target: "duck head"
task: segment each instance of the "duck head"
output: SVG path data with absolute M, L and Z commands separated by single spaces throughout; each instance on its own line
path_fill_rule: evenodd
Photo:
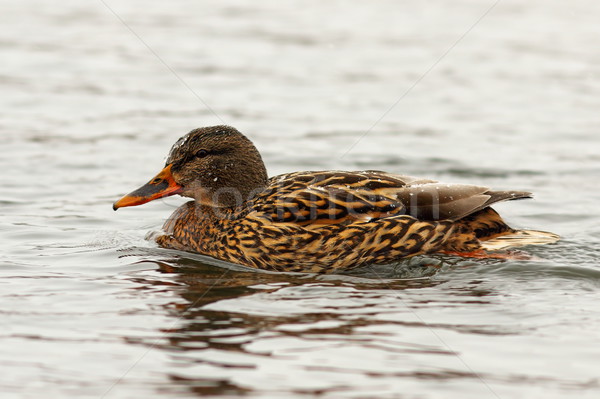
M 167 158 L 165 166 L 159 173 L 146 184 L 123 197 L 112 205 L 114 210 L 123 207 L 139 205 L 160 198 L 177 194 L 194 199 L 197 203 L 214 207 L 236 207 L 252 197 L 266 186 L 268 177 L 262 158 L 253 143 L 232 126 L 213 126 L 195 129 L 179 139 L 173 146 Z

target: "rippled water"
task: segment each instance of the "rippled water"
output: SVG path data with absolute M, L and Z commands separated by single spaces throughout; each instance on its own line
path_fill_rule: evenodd
M 84 398 L 194 397 L 449 398 L 595 398 L 600 395 L 599 228 L 600 126 L 600 5 L 595 1 L 406 1 L 358 2 L 124 1 L 3 2 L 0 6 L 2 186 L 0 193 L 0 321 L 0 390 L 3 398 L 71 397 Z M 449 257 L 423 257 L 396 265 L 363 268 L 348 275 L 324 276 L 254 272 L 196 255 L 160 249 L 146 239 L 183 200 L 175 198 L 113 213 L 111 203 L 158 172 L 171 143 L 191 128 L 225 122 L 248 134 L 262 152 L 270 174 L 309 169 L 372 169 L 535 192 L 537 199 L 497 206 L 512 225 L 559 232 L 564 240 L 554 245 L 529 249 L 537 261 L 466 260 Z

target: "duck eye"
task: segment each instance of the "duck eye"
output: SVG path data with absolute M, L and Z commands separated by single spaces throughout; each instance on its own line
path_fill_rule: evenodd
M 195 155 L 196 157 L 201 158 L 205 157 L 209 154 L 207 150 L 202 149 L 198 151 L 197 151 Z

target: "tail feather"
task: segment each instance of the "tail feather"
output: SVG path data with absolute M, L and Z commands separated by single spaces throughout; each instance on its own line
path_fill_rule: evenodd
M 494 251 L 530 245 L 541 245 L 557 242 L 561 237 L 553 233 L 533 230 L 516 230 L 516 231 L 489 239 L 481 242 L 482 249 L 489 251 Z

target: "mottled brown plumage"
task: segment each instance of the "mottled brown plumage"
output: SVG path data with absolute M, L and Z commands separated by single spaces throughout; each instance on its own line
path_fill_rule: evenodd
M 164 226 L 166 234 L 158 237 L 157 242 L 162 247 L 200 253 L 231 262 L 261 269 L 280 271 L 327 272 L 370 264 L 386 263 L 416 255 L 441 251 L 452 252 L 470 252 L 483 250 L 487 242 L 497 246 L 503 237 L 511 237 L 510 246 L 556 241 L 557 237 L 550 233 L 529 231 L 524 235 L 510 228 L 490 206 L 499 201 L 530 198 L 531 193 L 515 191 L 491 191 L 487 187 L 461 184 L 445 184 L 434 181 L 376 171 L 311 171 L 290 173 L 268 178 L 261 156 L 252 143 L 234 128 L 224 125 L 193 130 L 173 145 L 164 170 L 147 184 L 115 203 L 114 208 L 141 204 L 167 195 L 178 194 L 194 198 L 174 212 Z

